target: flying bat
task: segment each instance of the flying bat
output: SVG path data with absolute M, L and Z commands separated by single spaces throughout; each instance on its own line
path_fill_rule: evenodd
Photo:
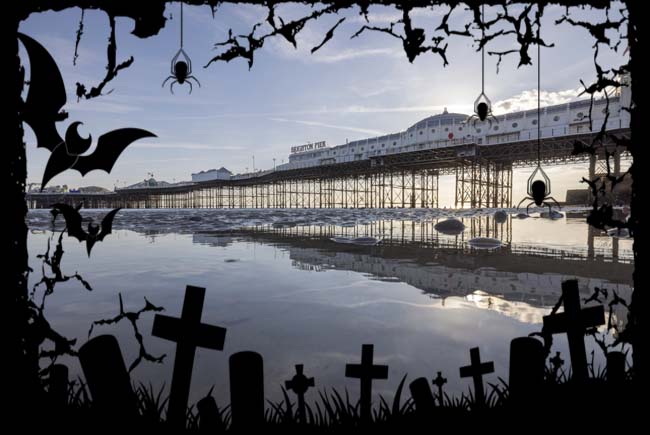
M 104 216 L 100 226 L 94 225 L 92 221 L 88 223 L 87 232 L 82 227 L 82 217 L 79 211 L 81 205 L 75 208 L 66 204 L 58 203 L 53 205 L 51 212 L 55 219 L 61 213 L 65 219 L 68 236 L 77 238 L 81 242 L 86 241 L 86 245 L 88 256 L 90 256 L 91 250 L 95 243 L 103 240 L 105 236 L 112 233 L 112 225 L 115 215 L 121 208 L 114 209 Z
M 67 128 L 64 139 L 60 136 L 56 128 L 56 123 L 66 119 L 68 115 L 62 108 L 67 101 L 65 87 L 59 68 L 47 50 L 39 42 L 24 34 L 18 32 L 18 37 L 23 44 L 29 57 L 30 69 L 29 92 L 21 111 L 22 119 L 33 129 L 37 142 L 37 147 L 48 149 L 51 153 L 44 172 L 41 187 L 41 191 L 53 177 L 68 169 L 75 169 L 84 175 L 93 170 L 103 170 L 109 173 L 120 155 L 130 144 L 139 139 L 157 136 L 149 131 L 136 128 L 126 128 L 114 130 L 99 136 L 95 150 L 91 154 L 83 155 L 91 148 L 92 136 L 83 139 L 76 130 L 82 123 L 78 121 L 71 123 Z

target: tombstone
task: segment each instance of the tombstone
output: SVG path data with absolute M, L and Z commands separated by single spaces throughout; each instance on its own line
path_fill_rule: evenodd
M 427 379 L 421 376 L 410 383 L 409 387 L 413 401 L 414 401 L 417 413 L 423 416 L 432 411 L 435 406 L 435 400 L 432 393 Z
M 622 352 L 609 352 L 607 355 L 607 381 L 611 383 L 617 384 L 624 383 L 625 377 L 626 355 Z
M 437 372 L 437 376 L 432 382 L 432 384 L 437 387 L 438 391 L 438 396 L 439 404 L 440 406 L 444 406 L 444 401 L 443 386 L 447 383 L 447 379 L 443 377 L 440 371 Z
M 107 418 L 131 419 L 138 415 L 136 396 L 132 389 L 130 377 L 125 365 L 117 339 L 111 335 L 100 335 L 86 342 L 79 350 L 78 356 L 92 399 L 93 407 Z
M 229 359 L 230 381 L 231 408 L 232 426 L 235 430 L 258 428 L 264 423 L 264 388 L 263 359 L 261 355 L 255 352 L 249 351 L 234 353 Z
M 201 399 L 197 404 L 197 408 L 199 416 L 199 430 L 202 432 L 208 432 L 213 433 L 219 430 L 221 423 L 219 411 L 215 399 L 210 395 Z
M 301 423 L 306 423 L 306 417 L 304 395 L 309 387 L 315 387 L 314 377 L 308 378 L 303 374 L 303 364 L 299 364 L 295 366 L 296 374 L 291 380 L 285 382 L 285 388 L 294 392 L 298 398 L 298 417 Z
M 577 279 L 562 282 L 562 299 L 564 307 L 564 312 L 543 316 L 543 331 L 550 334 L 567 333 L 569 349 L 574 380 L 583 381 L 588 378 L 588 370 L 587 359 L 584 341 L 585 329 L 605 324 L 605 313 L 602 305 L 581 309 Z
M 58 408 L 66 407 L 68 400 L 69 372 L 68 367 L 62 364 L 53 364 L 49 370 L 49 394 L 51 403 Z
M 362 344 L 362 355 L 361 364 L 346 364 L 345 376 L 347 377 L 360 379 L 360 416 L 363 422 L 369 422 L 371 419 L 371 407 L 372 381 L 375 379 L 388 379 L 388 366 L 384 365 L 373 365 L 373 356 L 374 346 L 371 344 Z
M 543 386 L 545 370 L 545 353 L 543 344 L 537 339 L 530 337 L 520 337 L 512 340 L 510 348 L 509 387 L 510 402 L 516 406 L 529 404 L 531 400 L 533 400 L 538 397 Z
M 460 368 L 460 378 L 473 377 L 475 403 L 477 408 L 483 407 L 485 403 L 485 396 L 482 376 L 494 372 L 494 367 L 493 362 L 486 362 L 482 363 L 480 359 L 480 352 L 478 347 L 470 348 L 470 355 L 471 365 Z
M 152 329 L 152 335 L 157 337 L 176 342 L 176 350 L 167 417 L 167 422 L 176 429 L 184 429 L 195 353 L 197 346 L 222 351 L 225 339 L 226 329 L 211 325 L 200 323 L 206 289 L 187 285 L 181 317 L 177 318 L 159 314 L 155 316 Z

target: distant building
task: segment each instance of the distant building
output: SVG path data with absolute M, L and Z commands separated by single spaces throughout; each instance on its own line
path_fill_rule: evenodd
M 84 187 L 81 187 L 77 190 L 81 193 L 105 193 L 110 192 L 110 190 L 99 186 L 88 186 Z
M 125 187 L 125 189 L 137 189 L 155 187 L 163 187 L 171 185 L 170 183 L 163 181 L 158 181 L 151 177 L 151 178 L 143 180 L 144 181 Z
M 590 205 L 589 203 L 590 197 L 590 193 L 588 189 L 585 188 L 581 189 L 568 189 L 566 195 L 566 199 L 565 204 L 575 206 L 586 206 Z
M 605 202 L 609 204 L 620 205 L 630 204 L 631 198 L 631 191 L 632 177 L 628 173 L 623 181 L 618 183 L 612 190 L 610 181 L 605 181 L 606 185 Z M 566 196 L 566 205 L 592 206 L 593 198 L 589 188 L 583 189 L 568 189 Z
M 198 173 L 191 173 L 193 183 L 194 182 L 198 182 L 216 180 L 229 180 L 233 173 L 224 167 L 222 167 L 218 169 L 211 169 L 206 171 L 202 171 Z
M 41 191 L 44 193 L 67 193 L 69 190 L 67 185 L 56 185 L 54 186 L 47 186 Z M 40 185 L 37 185 L 35 189 L 30 189 L 30 191 L 41 192 L 40 187 Z
M 537 139 L 538 127 L 542 138 L 576 135 L 592 132 L 589 115 L 591 112 L 594 131 L 598 131 L 602 122 L 607 122 L 606 130 L 629 128 L 630 115 L 626 108 L 630 106 L 631 92 L 629 87 L 623 87 L 620 91 L 607 99 L 597 99 L 593 101 L 586 99 L 541 108 L 538 115 L 537 109 L 509 113 L 496 116 L 489 121 L 482 122 L 460 113 L 450 113 L 445 109 L 442 113 L 425 118 L 403 131 L 349 142 L 329 147 L 319 147 L 315 144 L 293 147 L 288 162 L 275 167 L 275 171 L 280 171 L 367 160 L 381 161 L 381 157 L 394 154 L 443 148 L 466 144 L 476 144 L 482 147 Z

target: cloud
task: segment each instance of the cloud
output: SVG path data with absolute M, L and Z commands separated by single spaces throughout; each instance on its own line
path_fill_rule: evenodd
M 392 9 L 387 10 L 383 7 L 384 11 L 372 11 L 367 14 L 368 22 L 364 16 L 360 14 L 349 19 L 350 22 L 354 23 L 375 25 L 380 24 L 388 24 L 403 19 L 402 12 Z M 411 10 L 409 14 L 412 19 L 417 18 L 430 18 L 444 16 L 449 10 L 440 6 L 435 8 L 418 8 Z M 460 15 L 460 10 L 453 16 Z
M 316 26 L 312 25 L 303 29 L 299 34 L 297 38 L 297 47 L 295 47 L 283 38 L 271 38 L 266 42 L 265 47 L 275 56 L 300 62 L 307 63 L 311 63 L 330 64 L 364 58 L 381 56 L 394 58 L 403 57 L 403 50 L 395 45 L 391 48 L 385 47 L 341 47 L 336 39 L 329 41 L 323 48 L 312 54 L 311 49 L 319 45 L 322 41 L 327 29 L 320 26 Z M 338 30 L 335 35 L 345 34 L 345 30 Z
M 168 149 L 191 150 L 241 150 L 244 148 L 240 146 L 227 146 L 213 145 L 202 143 L 136 143 L 130 146 L 133 148 L 147 148 Z
M 471 111 L 471 106 L 465 105 L 453 105 L 449 106 L 443 105 L 407 106 L 370 107 L 358 105 L 353 105 L 345 107 L 331 110 L 334 113 L 356 113 L 360 114 L 373 113 L 432 113 L 442 113 L 445 109 L 449 112 L 458 113 L 466 113 Z
M 114 103 L 103 100 L 93 99 L 94 100 L 84 101 L 82 103 L 68 106 L 70 112 L 89 112 L 112 113 L 128 113 L 145 110 L 143 108 L 130 104 L 126 104 Z M 76 101 L 76 96 L 69 95 L 68 101 Z
M 429 114 L 442 113 L 446 108 L 449 112 L 470 114 L 473 110 L 471 105 L 464 104 L 462 105 L 424 105 L 402 106 L 375 106 L 353 105 L 291 111 L 257 112 L 221 113 L 217 113 L 206 115 L 193 115 L 175 117 L 174 119 L 189 120 L 203 120 L 227 118 L 271 117 L 272 121 L 295 122 L 295 121 L 280 117 L 285 116 L 302 116 L 306 115 L 349 114 L 395 113 L 420 113 Z M 306 122 L 315 122 L 313 121 L 303 121 Z
M 316 63 L 333 63 L 366 57 L 381 56 L 402 57 L 403 53 L 401 49 L 382 48 L 371 48 L 367 49 L 351 49 L 339 50 L 333 54 L 325 54 L 318 52 L 310 56 L 310 60 Z
M 230 18 L 230 14 L 235 17 L 246 26 L 251 27 L 260 22 L 265 22 L 268 14 L 268 9 L 267 9 L 261 5 L 233 5 L 228 4 L 221 6 L 221 13 L 226 12 L 222 15 Z M 221 17 L 218 13 L 216 16 Z M 248 28 L 247 33 L 251 30 Z
M 506 99 L 498 101 L 493 105 L 493 113 L 500 114 L 519 111 L 523 111 L 537 108 L 537 102 L 538 98 L 536 89 L 531 90 L 526 90 L 518 94 Z M 581 89 L 576 87 L 575 89 L 568 89 L 554 92 L 546 91 L 541 91 L 540 96 L 540 102 L 542 107 L 561 104 L 577 100 Z
M 183 161 L 201 162 L 201 157 L 179 157 L 160 159 L 153 159 L 131 160 L 125 160 L 121 165 L 137 165 L 159 163 L 173 163 Z
M 346 86 L 346 89 L 352 94 L 361 98 L 370 98 L 392 93 L 401 93 L 404 91 L 405 87 L 403 83 L 397 83 L 393 80 L 380 79 L 378 80 L 363 80 L 357 81 Z
M 314 44 L 310 44 L 303 42 L 299 44 L 297 50 L 291 46 L 283 43 L 271 44 L 276 49 L 272 50 L 279 56 L 289 58 L 306 63 L 319 63 L 330 64 L 364 58 L 381 56 L 386 57 L 398 58 L 403 56 L 403 51 L 399 48 L 357 48 L 339 49 L 332 47 L 323 48 L 315 53 L 310 53 L 311 47 L 318 45 L 318 42 Z
M 65 38 L 51 33 L 39 32 L 31 36 L 42 44 L 48 51 L 53 58 L 57 60 L 59 68 L 64 69 L 73 69 L 71 63 L 74 56 L 75 46 L 75 37 Z M 107 61 L 103 53 L 89 48 L 84 44 L 82 38 L 82 42 L 78 48 L 78 64 L 84 62 L 90 65 L 98 63 L 103 64 Z M 62 62 L 64 60 L 69 62 Z
M 376 130 L 361 128 L 352 126 L 348 126 L 329 124 L 324 123 L 315 121 L 299 120 L 290 119 L 284 118 L 269 118 L 269 120 L 279 122 L 287 122 L 300 124 L 304 125 L 320 127 L 329 128 L 360 133 L 374 135 L 378 136 L 386 133 Z

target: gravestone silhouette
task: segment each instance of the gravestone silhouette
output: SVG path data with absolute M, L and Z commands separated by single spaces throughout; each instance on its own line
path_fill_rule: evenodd
M 543 332 L 552 334 L 567 333 L 572 370 L 574 380 L 581 381 L 588 379 L 588 369 L 586 351 L 584 341 L 585 329 L 605 324 L 605 314 L 603 305 L 581 309 L 578 285 L 578 280 L 567 280 L 562 283 L 562 300 L 564 307 L 564 312 L 543 316 Z
M 222 350 L 224 345 L 226 329 L 211 325 L 201 323 L 201 316 L 205 295 L 205 288 L 187 285 L 185 295 L 181 317 L 177 318 L 159 314 L 155 316 L 152 329 L 152 335 L 157 337 L 176 342 L 176 350 L 167 417 L 168 423 L 176 429 L 185 429 L 185 420 L 190 389 L 193 366 L 196 348 L 201 347 L 216 350 Z
M 86 342 L 79 350 L 78 357 L 92 397 L 93 407 L 107 419 L 118 418 L 123 421 L 135 418 L 138 414 L 136 397 L 131 385 L 130 377 L 125 365 L 117 339 L 111 335 L 100 335 Z
M 199 416 L 199 428 L 201 432 L 205 432 L 214 433 L 219 430 L 220 422 L 220 417 L 218 408 L 215 399 L 210 395 L 201 399 L 197 404 L 197 408 Z
M 437 376 L 432 382 L 432 384 L 437 387 L 438 391 L 438 398 L 439 404 L 440 406 L 444 406 L 444 401 L 443 386 L 447 383 L 447 379 L 442 376 L 441 371 L 437 371 Z
M 543 344 L 537 339 L 530 337 L 521 337 L 512 339 L 510 349 L 509 388 L 510 403 L 516 406 L 524 406 L 528 405 L 539 396 L 544 381 L 545 365 L 545 353 Z
M 258 428 L 264 423 L 264 386 L 263 359 L 260 354 L 250 351 L 243 351 L 231 355 L 229 360 L 231 405 L 232 427 L 236 430 L 244 430 Z
M 62 408 L 67 405 L 69 380 L 69 371 L 67 366 L 62 364 L 53 364 L 49 370 L 49 385 L 48 392 L 50 397 L 50 401 L 56 408 Z
M 291 380 L 285 381 L 285 388 L 294 392 L 298 398 L 298 417 L 301 423 L 306 423 L 306 419 L 304 395 L 309 387 L 314 387 L 315 385 L 314 377 L 308 378 L 303 374 L 303 364 L 299 364 L 295 366 L 296 374 Z
M 435 400 L 429 386 L 428 378 L 420 377 L 411 382 L 409 386 L 412 398 L 415 404 L 416 411 L 420 416 L 424 416 L 431 412 L 435 406 Z
M 625 379 L 625 373 L 626 355 L 622 352 L 609 352 L 607 355 L 607 381 L 614 384 L 622 383 Z
M 485 396 L 483 383 L 482 379 L 483 375 L 495 372 L 494 371 L 494 366 L 493 362 L 481 362 L 480 357 L 480 352 L 478 347 L 470 348 L 470 358 L 471 364 L 460 368 L 460 378 L 473 377 L 475 405 L 478 408 L 482 407 L 485 403 Z
M 346 364 L 345 376 L 347 377 L 360 379 L 360 416 L 363 421 L 368 422 L 371 418 L 371 407 L 372 381 L 375 379 L 388 379 L 388 366 L 384 365 L 373 365 L 373 359 L 374 345 L 370 344 L 362 344 L 362 356 L 360 364 Z

